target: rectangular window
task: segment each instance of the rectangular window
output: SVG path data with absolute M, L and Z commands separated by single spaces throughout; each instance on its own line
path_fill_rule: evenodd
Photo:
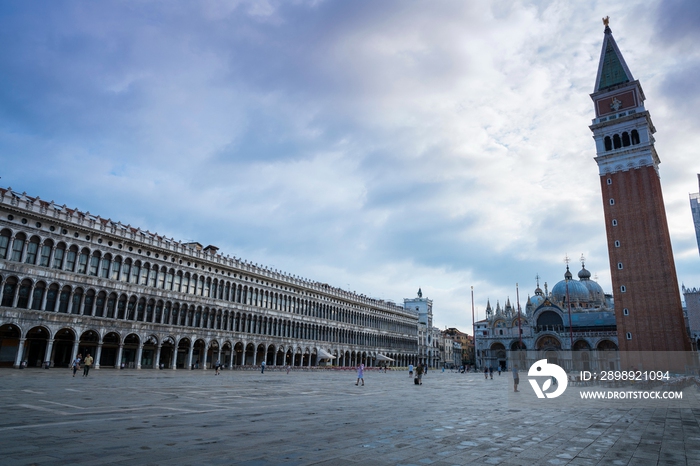
M 41 310 L 42 301 L 44 293 L 44 288 L 35 288 L 33 292 L 32 303 L 31 309 L 35 310 Z
M 172 273 L 168 273 L 167 276 L 166 283 L 166 287 L 164 287 L 168 290 L 172 290 L 173 288 L 173 283 L 174 277 Z
M 64 255 L 64 249 L 56 249 L 54 253 L 54 255 L 53 268 L 60 269 L 62 268 Z
M 126 262 L 123 264 L 123 268 L 121 277 L 121 281 L 127 282 L 129 281 L 130 273 L 130 264 Z
M 182 276 L 178 274 L 174 278 L 174 290 L 179 292 L 181 289 Z
M 24 244 L 24 240 L 22 240 L 15 238 L 12 248 L 12 255 L 11 260 L 16 261 L 20 261 L 21 259 L 22 251 Z
M 87 273 L 88 255 L 85 253 L 81 253 L 79 257 L 79 262 L 78 273 L 85 274 Z
M 111 279 L 114 280 L 118 280 L 121 267 L 121 262 L 119 262 L 115 260 L 112 264 L 112 268 Z
M 51 247 L 47 245 L 43 245 L 41 250 L 40 261 L 40 266 L 48 267 L 50 262 L 51 248 Z
M 139 280 L 140 270 L 140 266 L 136 263 L 132 268 L 132 275 L 131 282 L 137 284 L 138 284 Z
M 5 236 L 0 236 L 0 258 L 5 259 L 7 256 L 9 240 L 9 237 Z
M 98 274 L 98 269 L 100 260 L 98 256 L 93 256 L 92 258 L 91 256 L 90 264 L 89 275 L 93 276 L 97 276 Z
M 66 256 L 66 270 L 73 272 L 75 268 L 76 258 L 76 252 L 74 251 L 68 251 L 68 252 Z
M 104 258 L 103 260 L 102 258 L 102 267 L 100 270 L 100 277 L 105 278 L 109 278 L 109 267 L 111 263 L 112 262 L 108 259 Z
M 151 270 L 149 274 L 149 286 L 154 287 L 156 286 L 157 271 L 153 270 Z
M 162 289 L 163 287 L 164 289 L 165 276 L 164 272 L 160 271 L 158 272 L 157 281 L 157 287 Z
M 144 267 L 144 268 L 141 269 L 139 284 L 143 285 L 147 285 L 148 271 L 148 269 Z
M 39 247 L 38 243 L 31 242 L 28 244 L 27 251 L 26 260 L 25 262 L 29 264 L 35 264 L 37 256 L 38 248 Z

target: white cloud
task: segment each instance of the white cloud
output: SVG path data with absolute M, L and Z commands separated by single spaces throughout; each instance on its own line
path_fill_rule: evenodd
M 33 170 L 7 162 L 2 184 L 179 239 L 218 244 L 223 252 L 357 292 L 400 302 L 420 288 L 435 301 L 436 325 L 471 328 L 470 285 L 475 287 L 475 304 L 483 311 L 486 299 L 515 302 L 515 282 L 520 284 L 521 305 L 534 288 L 537 273 L 552 286 L 563 277 L 565 253 L 576 262 L 581 252 L 605 289 L 610 290 L 606 243 L 593 141 L 588 126 L 593 115 L 591 98 L 603 35 L 602 16 L 611 15 L 614 34 L 635 77 L 641 79 L 656 128 L 662 180 L 680 279 L 690 286 L 700 281 L 686 193 L 696 190 L 698 118 L 689 111 L 700 90 L 688 76 L 699 66 L 699 52 L 686 46 L 698 35 L 692 22 L 679 20 L 680 31 L 659 20 L 654 6 L 644 2 L 464 2 L 421 4 L 398 2 L 246 2 L 240 1 L 166 7 L 158 3 L 112 4 L 97 8 L 76 4 L 36 17 L 28 5 L 0 19 L 0 39 L 15 46 L 0 52 L 0 66 L 6 82 L 0 119 L 0 158 L 21 157 Z M 694 6 L 681 2 L 670 13 L 682 19 Z

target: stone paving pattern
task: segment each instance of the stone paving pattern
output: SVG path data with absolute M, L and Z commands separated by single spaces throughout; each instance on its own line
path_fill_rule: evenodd
M 468 464 L 537 465 L 654 465 L 700 464 L 699 394 L 695 386 L 684 389 L 684 402 L 669 402 L 646 406 L 642 403 L 575 403 L 575 389 L 570 387 L 560 403 L 544 404 L 523 384 L 521 393 L 513 393 L 509 373 L 485 381 L 482 374 L 429 371 L 422 386 L 414 385 L 406 372 L 366 372 L 366 386 L 355 386 L 355 371 L 286 372 L 282 371 L 224 371 L 216 377 L 214 371 L 92 370 L 89 378 L 71 377 L 69 369 L 9 369 L 0 371 L 0 465 L 62 465 L 67 464 L 114 465 L 460 465 Z

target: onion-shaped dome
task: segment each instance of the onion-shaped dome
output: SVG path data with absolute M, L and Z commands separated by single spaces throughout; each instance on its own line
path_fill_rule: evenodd
M 566 302 L 567 294 L 567 281 L 568 283 L 568 294 L 570 302 L 584 302 L 586 303 L 590 301 L 590 294 L 588 288 L 581 282 L 571 279 L 572 275 L 569 270 L 567 265 L 567 271 L 565 275 L 565 279 L 557 283 L 552 289 L 552 297 L 555 302 Z
M 601 304 L 603 304 L 605 300 L 604 292 L 601 286 L 597 282 L 590 280 L 591 274 L 586 268 L 585 270 L 585 266 L 582 262 L 582 268 L 578 275 L 580 282 L 589 290 L 590 301 Z
M 586 280 L 590 279 L 591 275 L 591 273 L 586 269 L 584 264 L 582 264 L 582 269 L 578 272 L 578 276 L 580 280 Z

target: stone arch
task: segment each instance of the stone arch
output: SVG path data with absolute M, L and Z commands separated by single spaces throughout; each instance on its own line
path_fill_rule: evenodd
M 178 341 L 177 346 L 177 351 L 175 364 L 177 368 L 186 369 L 190 369 L 192 363 L 188 360 L 190 349 L 192 342 L 189 337 L 183 337 Z
M 101 367 L 105 366 L 118 367 L 118 352 L 121 341 L 121 336 L 116 332 L 109 332 L 102 337 L 102 349 L 99 363 Z
M 535 344 L 536 349 L 539 350 L 549 351 L 550 350 L 561 350 L 561 341 L 556 337 L 552 335 L 544 335 L 537 340 Z
M 56 332 L 54 337 L 53 354 L 52 360 L 55 367 L 69 367 L 74 356 L 73 353 L 73 349 L 76 337 L 75 331 L 71 328 L 66 328 L 64 327 Z
M 0 326 L 0 367 L 13 367 L 19 351 L 20 351 L 20 347 L 21 329 L 16 325 L 11 323 Z
M 94 330 L 90 329 L 83 332 L 80 337 L 79 351 L 85 358 L 89 354 L 93 356 L 94 359 L 95 355 L 96 357 L 98 344 L 100 340 L 100 336 L 98 332 Z
M 123 364 L 125 368 L 137 368 L 137 354 L 139 346 L 141 342 L 141 338 L 138 334 L 134 333 L 129 333 L 124 339 L 123 343 L 121 359 L 119 362 L 120 365 Z
M 253 365 L 254 363 L 255 352 L 256 348 L 254 344 L 249 342 L 246 346 L 245 351 L 245 360 L 244 364 L 247 365 Z
M 48 340 L 51 334 L 48 328 L 41 326 L 35 326 L 28 330 L 25 336 L 25 346 L 23 358 L 27 361 L 29 367 L 41 367 L 45 361 L 51 361 L 51 355 L 46 355 Z

